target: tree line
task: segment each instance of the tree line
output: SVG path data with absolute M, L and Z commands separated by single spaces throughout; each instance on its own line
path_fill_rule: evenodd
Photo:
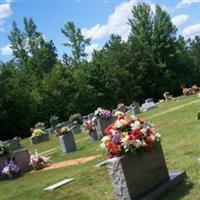
M 131 30 L 127 41 L 122 40 L 121 36 L 112 34 L 104 46 L 99 50 L 94 50 L 91 61 L 87 61 L 87 56 L 85 49 L 90 43 L 92 39 L 83 37 L 80 29 L 75 26 L 73 22 L 67 22 L 61 30 L 68 42 L 63 44 L 72 51 L 69 54 L 65 53 L 61 59 L 58 58 L 57 51 L 53 41 L 46 41 L 42 33 L 37 30 L 37 26 L 32 19 L 24 18 L 24 25 L 23 30 L 20 30 L 14 21 L 9 36 L 10 43 L 13 54 L 13 58 L 6 62 L 0 62 L 0 138 L 3 139 L 11 138 L 17 135 L 23 137 L 30 135 L 29 128 L 39 121 L 44 121 L 48 126 L 50 116 L 55 115 L 59 116 L 59 121 L 65 121 L 72 113 L 80 113 L 84 115 L 94 111 L 97 107 L 114 108 L 120 102 L 131 104 L 134 100 L 141 103 L 147 98 L 152 97 L 156 100 L 160 99 L 165 91 L 168 91 L 174 95 L 180 95 L 182 86 L 190 86 L 195 83 L 200 85 L 200 37 L 198 36 L 192 39 L 187 39 L 177 34 L 177 28 L 173 25 L 169 14 L 158 5 L 156 7 L 155 12 L 152 12 L 149 4 L 142 3 L 133 6 L 132 11 L 132 15 L 128 22 Z

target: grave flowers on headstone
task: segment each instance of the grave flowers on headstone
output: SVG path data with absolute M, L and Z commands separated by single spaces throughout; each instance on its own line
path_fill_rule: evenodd
M 101 147 L 107 149 L 109 159 L 106 162 L 108 170 L 112 183 L 115 195 L 117 200 L 149 199 L 153 200 L 156 195 L 161 194 L 158 191 L 153 194 L 154 196 L 148 197 L 146 196 L 153 192 L 160 184 L 165 183 L 169 184 L 171 180 L 168 172 L 160 142 L 160 136 L 155 130 L 151 123 L 143 119 L 139 119 L 134 116 L 129 116 L 125 114 L 118 114 L 116 121 L 109 125 L 104 131 L 105 135 L 102 139 Z
M 98 108 L 95 112 L 96 119 L 95 117 L 94 122 L 95 120 L 97 130 L 98 138 L 102 138 L 103 136 L 103 132 L 105 128 L 115 120 L 115 116 L 112 116 L 112 115 L 111 111 L 106 109 Z
M 98 140 L 98 137 L 95 124 L 92 120 L 85 120 L 83 123 L 83 130 L 88 131 L 89 136 L 91 141 L 95 141 Z
M 56 130 L 56 134 L 59 138 L 60 146 L 61 144 L 61 149 L 63 153 L 67 153 L 71 152 L 76 151 L 76 145 L 74 137 L 70 128 L 66 126 L 65 126 L 61 128 L 59 128 Z
M 119 103 L 117 106 L 116 110 L 120 111 L 121 112 L 125 113 L 127 110 L 126 105 L 125 107 L 124 103 Z
M 20 169 L 15 161 L 15 160 L 14 156 L 13 158 L 8 157 L 5 162 L 5 165 L 1 172 L 2 175 L 8 177 L 10 179 L 11 179 L 17 176 L 18 174 L 19 176 L 20 170 Z
M 39 122 L 33 127 L 35 128 L 31 128 L 31 130 L 32 134 L 30 139 L 32 144 L 36 144 L 41 142 L 49 140 L 49 136 L 48 133 L 47 133 L 45 128 L 45 124 L 41 122 Z

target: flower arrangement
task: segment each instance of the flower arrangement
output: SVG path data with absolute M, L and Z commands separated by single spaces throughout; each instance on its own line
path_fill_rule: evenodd
M 35 150 L 35 154 L 32 154 L 30 157 L 30 163 L 29 163 L 33 168 L 34 169 L 38 170 L 43 168 L 47 166 L 49 162 L 49 157 L 42 156 L 38 154 L 37 150 Z
M 5 163 L 5 167 L 3 169 L 1 173 L 3 174 L 1 175 L 4 175 L 10 178 L 10 179 L 16 176 L 20 173 L 20 170 L 18 166 L 15 161 L 15 158 L 7 158 Z
M 96 127 L 94 122 L 91 120 L 88 120 L 84 121 L 83 125 L 83 129 L 90 132 L 92 131 L 96 131 Z
M 108 157 L 111 158 L 114 156 L 119 156 L 123 154 L 134 154 L 140 151 L 149 151 L 154 148 L 155 142 L 159 140 L 161 136 L 157 133 L 156 133 L 153 127 L 153 125 L 143 119 L 139 119 L 134 116 L 129 116 L 125 114 L 119 114 L 116 119 L 115 122 L 108 126 L 104 131 L 105 136 L 102 138 L 102 142 L 101 147 L 106 148 L 108 152 Z
M 199 91 L 199 88 L 195 83 L 192 87 L 192 89 L 194 93 Z
M 57 128 L 56 130 L 56 134 L 57 136 L 61 136 L 65 134 L 67 134 L 71 132 L 71 129 L 69 127 L 65 126 L 61 128 Z
M 97 109 L 95 112 L 95 115 L 102 118 L 103 119 L 109 119 L 112 115 L 111 111 L 106 109 L 98 108 Z
M 44 134 L 46 134 L 45 125 L 44 123 L 40 122 L 39 122 L 33 127 L 35 128 L 31 128 L 32 135 L 31 138 L 36 137 L 38 137 Z
M 0 156 L 2 156 L 8 154 L 10 151 L 10 145 L 6 142 L 4 142 L 0 141 Z
M 117 109 L 121 109 L 126 107 L 125 106 L 123 103 L 119 103 L 117 106 Z

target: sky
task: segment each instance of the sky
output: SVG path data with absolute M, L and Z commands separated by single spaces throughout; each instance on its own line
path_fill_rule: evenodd
M 133 5 L 141 2 L 145 2 L 150 4 L 153 12 L 155 9 L 155 5 L 158 4 L 170 14 L 172 21 L 178 29 L 177 34 L 184 36 L 186 38 L 192 38 L 196 35 L 200 35 L 200 0 L 123 0 L 0 0 L 0 60 L 5 62 L 12 58 L 12 52 L 9 45 L 8 36 L 12 28 L 12 24 L 13 20 L 16 21 L 18 27 L 23 31 L 23 18 L 25 17 L 30 18 L 31 17 L 37 26 L 39 32 L 43 32 L 44 38 L 48 41 L 53 40 L 56 47 L 59 58 L 62 58 L 62 54 L 69 51 L 63 45 L 66 41 L 66 39 L 60 30 L 68 21 L 72 21 L 75 25 L 81 29 L 83 36 L 92 38 L 91 45 L 86 48 L 86 52 L 90 56 L 94 49 L 100 49 L 108 39 L 111 33 L 122 35 L 123 40 L 126 40 L 130 31 L 130 26 L 127 24 L 128 20 L 131 16 L 131 9 Z

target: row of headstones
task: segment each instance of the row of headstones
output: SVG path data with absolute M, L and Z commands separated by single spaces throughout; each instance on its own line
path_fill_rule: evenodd
M 56 127 L 54 128 L 49 128 L 45 130 L 50 134 L 54 134 L 55 133 L 55 129 L 56 128 L 61 128 L 65 126 L 69 127 L 72 131 L 73 134 L 76 134 L 81 132 L 81 128 L 79 124 L 76 124 L 68 120 L 68 121 L 57 124 Z
M 69 153 L 77 150 L 76 145 L 74 137 L 74 133 L 81 132 L 80 128 L 79 127 L 78 131 L 70 131 L 69 133 L 59 136 L 58 135 L 59 144 L 60 142 L 61 151 L 64 153 Z M 49 132 L 46 132 L 48 133 L 42 135 L 38 137 L 30 138 L 32 144 L 36 144 L 44 142 L 49 140 Z M 73 128 L 72 130 L 74 130 Z
M 103 133 L 104 129 L 116 119 L 115 114 L 118 111 L 126 113 L 133 115 L 135 115 L 141 112 L 139 103 L 134 103 L 129 106 L 125 106 L 119 109 L 113 109 L 112 112 L 112 117 L 109 119 L 107 119 L 105 120 L 98 117 L 96 117 L 94 113 L 92 113 L 88 115 L 83 117 L 83 120 L 89 120 L 94 122 L 96 127 L 96 131 L 90 131 L 89 134 L 90 139 L 93 141 L 100 139 L 103 137 Z M 142 105 L 143 110 L 145 110 L 146 111 L 156 107 L 156 105 L 153 101 L 152 99 L 147 99 L 145 103 L 145 104 Z
M 30 138 L 31 144 L 36 144 L 46 141 L 50 140 L 49 139 L 49 135 L 51 134 L 55 134 L 55 128 L 48 128 L 50 129 L 46 129 L 46 134 L 44 134 L 40 136 L 36 137 L 32 137 Z M 65 126 L 69 127 L 71 130 L 72 134 L 75 134 L 79 133 L 81 132 L 81 128 L 80 125 L 76 124 L 72 123 L 74 122 L 68 121 L 67 122 L 63 122 L 57 125 L 56 128 L 61 128 Z M 65 135 L 63 136 L 63 140 L 67 140 L 64 138 L 70 137 Z M 61 147 L 63 146 L 63 142 L 61 142 Z M 59 141 L 63 141 L 61 140 L 60 139 L 60 135 L 59 137 Z M 67 134 L 70 135 L 71 135 L 71 134 Z

